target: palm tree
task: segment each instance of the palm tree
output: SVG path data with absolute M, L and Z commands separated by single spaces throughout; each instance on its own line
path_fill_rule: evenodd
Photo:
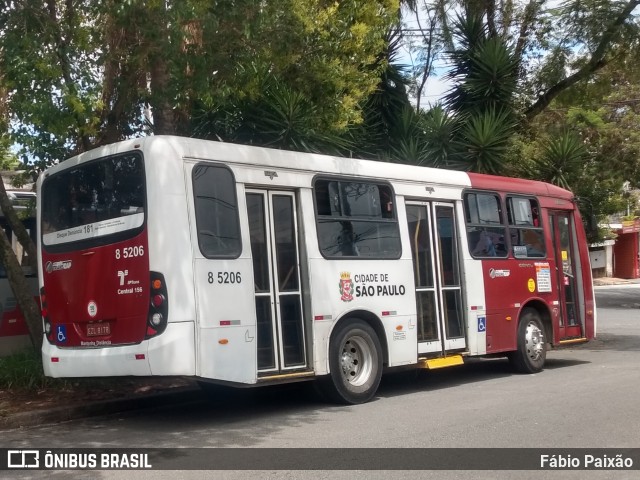
M 517 77 L 517 62 L 512 48 L 500 36 L 491 36 L 481 17 L 468 11 L 467 16 L 459 16 L 453 26 L 454 48 L 447 53 L 453 66 L 446 79 L 454 84 L 444 98 L 443 104 L 452 120 L 430 131 L 427 141 L 440 149 L 446 147 L 446 152 L 439 154 L 445 167 L 497 174 L 504 172 L 508 159 L 506 153 L 517 124 L 513 101 Z M 449 142 L 443 142 L 444 135 L 450 135 Z M 434 116 L 442 116 L 439 110 Z

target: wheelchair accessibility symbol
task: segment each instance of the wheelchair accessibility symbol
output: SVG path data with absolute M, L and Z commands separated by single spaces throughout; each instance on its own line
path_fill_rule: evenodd
M 56 335 L 58 343 L 62 343 L 66 342 L 67 338 L 66 333 L 66 326 L 62 325 L 60 325 L 56 327 Z
M 486 330 L 486 317 L 478 317 L 478 332 L 485 332 Z

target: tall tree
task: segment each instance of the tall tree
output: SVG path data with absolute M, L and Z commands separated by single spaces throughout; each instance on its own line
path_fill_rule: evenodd
M 567 55 L 574 53 L 576 45 L 580 47 L 579 54 L 576 59 L 569 61 L 570 73 L 561 73 L 553 84 L 549 85 L 525 111 L 526 117 L 530 119 L 542 112 L 560 94 L 579 82 L 589 79 L 609 62 L 612 56 L 618 55 L 626 49 L 637 45 L 640 25 L 636 23 L 633 12 L 640 4 L 640 0 L 629 0 L 625 2 L 600 0 L 588 5 L 578 0 L 568 0 L 562 4 L 559 23 L 563 28 L 563 37 L 556 43 L 555 48 L 564 50 Z
M 541 0 L 508 1 L 446 0 L 426 0 L 422 10 L 422 18 L 428 19 L 428 26 L 421 30 L 423 34 L 422 55 L 433 63 L 443 61 L 446 50 L 451 48 L 455 40 L 451 35 L 452 27 L 461 11 L 481 18 L 489 37 L 502 39 L 512 46 L 515 59 L 519 67 L 518 82 L 518 100 L 522 114 L 528 121 L 547 108 L 552 100 L 575 85 L 590 79 L 609 62 L 631 50 L 637 50 L 640 24 L 637 17 L 637 10 L 640 0 L 595 0 L 587 2 L 580 0 L 566 0 L 560 3 Z M 436 55 L 434 60 L 428 55 Z M 415 82 L 421 82 L 421 76 Z
M 94 147 L 136 135 L 177 133 L 260 143 L 285 148 L 322 149 L 362 120 L 362 103 L 376 88 L 387 63 L 376 58 L 384 48 L 388 30 L 397 21 L 398 0 L 374 0 L 370 2 L 306 0 L 286 0 L 279 2 L 256 2 L 252 0 L 104 0 L 14 0 L 0 3 L 0 78 L 10 140 L 21 147 L 21 158 L 35 174 L 54 163 Z M 224 112 L 222 125 L 213 121 L 213 130 L 202 129 L 201 118 L 219 118 L 218 112 Z M 1 252 L 8 259 L 9 250 Z
M 518 65 L 511 48 L 503 37 L 493 35 L 494 29 L 485 24 L 482 15 L 472 8 L 468 8 L 464 15 L 460 14 L 452 26 L 452 47 L 448 52 L 452 67 L 446 77 L 453 85 L 442 101 L 449 115 L 443 115 L 439 106 L 428 118 L 433 119 L 426 141 L 429 146 L 426 150 L 445 151 L 433 157 L 433 163 L 448 167 L 487 173 L 504 173 L 509 159 L 506 155 L 517 123 L 514 101 Z M 448 135 L 447 141 L 442 140 Z

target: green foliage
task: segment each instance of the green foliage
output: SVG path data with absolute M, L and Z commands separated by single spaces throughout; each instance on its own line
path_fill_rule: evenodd
M 519 156 L 525 160 L 516 173 L 522 175 L 551 182 L 573 191 L 579 201 L 579 205 L 585 219 L 595 215 L 600 222 L 606 223 L 606 216 L 623 211 L 626 207 L 623 188 L 624 181 L 630 181 L 632 186 L 636 185 L 639 178 L 640 134 L 637 129 L 640 119 L 634 105 L 606 102 L 596 109 L 572 107 L 564 111 L 551 111 L 540 116 L 530 124 L 525 137 L 518 140 Z M 595 241 L 602 238 L 602 231 L 600 236 L 589 239 Z
M 424 114 L 417 113 L 414 109 L 407 107 L 401 113 L 391 131 L 391 136 L 389 156 L 389 160 L 400 163 L 407 163 L 416 165 L 433 166 L 433 160 L 427 139 L 426 124 L 426 118 Z
M 448 52 L 453 66 L 447 77 L 454 85 L 444 98 L 444 107 L 435 107 L 425 117 L 426 145 L 424 151 L 434 156 L 431 165 L 496 174 L 505 173 L 508 161 L 507 153 L 516 127 L 515 111 L 513 103 L 517 66 L 512 50 L 502 38 L 490 36 L 481 16 L 469 15 L 465 17 L 459 16 L 453 26 L 454 48 Z
M 627 179 L 633 187 L 640 186 L 640 103 L 640 76 L 640 22 L 634 14 L 638 1 L 600 0 L 588 1 L 568 0 L 560 4 L 550 5 L 539 2 L 425 2 L 427 17 L 436 24 L 440 35 L 433 35 L 433 29 L 424 33 L 424 56 L 446 54 L 452 67 L 447 77 L 454 85 L 444 98 L 444 106 L 429 112 L 433 121 L 425 136 L 437 165 L 546 180 L 572 190 L 578 198 L 586 219 L 593 213 L 601 219 L 622 207 L 622 184 Z M 438 118 L 451 120 L 439 125 Z
M 42 361 L 40 354 L 32 349 L 30 349 L 4 357 L 0 357 L 0 389 L 4 390 L 13 389 L 20 389 L 35 390 L 61 383 L 61 381 L 52 379 L 44 376 Z
M 318 113 L 318 107 L 300 91 L 296 91 L 267 71 L 265 79 L 261 82 L 260 93 L 252 97 L 236 98 L 229 96 L 224 103 L 215 106 L 202 104 L 194 109 L 192 128 L 194 136 L 232 142 L 308 152 L 339 153 L 348 149 L 350 144 L 344 137 L 329 130 L 322 123 Z
M 259 142 L 281 147 L 317 149 L 316 140 L 343 134 L 362 121 L 362 104 L 376 89 L 387 64 L 384 56 L 389 28 L 397 21 L 398 0 L 350 1 L 330 3 L 318 0 L 288 0 L 277 2 L 187 0 L 182 2 L 118 1 L 38 2 L 6 2 L 0 6 L 0 78 L 9 93 L 8 108 L 13 118 L 12 140 L 23 147 L 23 161 L 41 161 L 40 168 L 87 149 L 124 138 L 155 132 L 162 121 L 161 132 L 192 135 L 192 117 L 230 111 L 244 127 L 267 128 Z M 224 131 L 206 130 L 197 117 L 195 124 L 199 135 L 228 137 Z M 221 126 L 228 128 L 231 120 L 227 117 Z M 253 110 L 247 113 L 237 109 L 246 106 Z M 260 74 L 256 76 L 251 66 L 257 66 Z
M 517 125 L 510 119 L 511 113 L 507 111 L 497 111 L 493 109 L 489 109 L 470 116 L 463 126 L 460 137 L 461 147 L 457 162 L 461 167 L 476 172 L 494 174 L 505 174 L 505 164 L 510 160 L 506 155 L 509 150 L 511 138 Z
M 362 123 L 351 128 L 349 134 L 355 155 L 363 157 L 389 159 L 394 156 L 391 152 L 401 140 L 405 134 L 419 134 L 417 125 L 409 127 L 410 132 L 406 131 L 407 121 L 411 123 L 416 118 L 415 111 L 410 103 L 407 92 L 408 81 L 406 77 L 405 67 L 397 64 L 398 51 L 401 47 L 400 29 L 394 28 L 388 32 L 388 43 L 386 49 L 382 54 L 386 67 L 381 75 L 376 89 L 365 101 L 362 109 L 363 115 Z M 397 161 L 411 161 L 412 157 L 400 156 Z
M 455 117 L 447 112 L 441 105 L 437 105 L 422 115 L 427 153 L 429 159 L 425 164 L 436 167 L 442 167 L 451 165 L 460 153 L 461 144 L 455 143 L 454 139 L 459 123 Z
M 578 177 L 583 169 L 587 156 L 587 151 L 581 139 L 573 132 L 565 131 L 549 139 L 543 143 L 543 153 L 541 157 L 533 161 L 533 177 L 562 187 L 566 189 L 570 189 L 572 180 Z

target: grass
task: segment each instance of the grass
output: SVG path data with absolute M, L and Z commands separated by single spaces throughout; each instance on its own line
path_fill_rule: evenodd
M 184 381 L 179 379 L 165 378 L 146 379 L 139 377 L 102 377 L 80 378 L 51 378 L 44 375 L 41 354 L 32 349 L 28 349 L 22 352 L 0 358 L 0 417 L 5 417 L 14 413 L 56 406 L 71 402 L 82 404 L 88 402 L 122 397 L 136 393 L 141 393 L 181 386 Z
M 68 381 L 50 378 L 45 376 L 43 371 L 41 355 L 32 349 L 27 350 L 4 357 L 0 357 L 0 390 L 38 390 L 46 388 L 63 388 L 68 386 Z

